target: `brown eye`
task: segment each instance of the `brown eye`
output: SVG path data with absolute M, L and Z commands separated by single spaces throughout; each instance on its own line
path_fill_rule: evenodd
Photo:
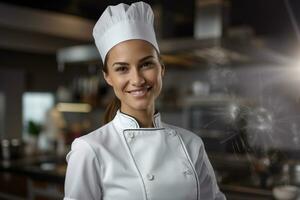
M 126 72 L 127 71 L 127 67 L 125 66 L 119 66 L 121 67 L 117 67 L 116 70 L 118 72 Z
M 154 64 L 151 62 L 146 62 L 142 64 L 141 67 L 144 68 L 150 67 Z

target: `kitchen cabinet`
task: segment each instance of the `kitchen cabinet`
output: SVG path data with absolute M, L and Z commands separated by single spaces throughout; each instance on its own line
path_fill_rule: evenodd
M 22 131 L 22 95 L 24 90 L 25 80 L 25 76 L 24 71 L 20 70 L 4 70 L 0 69 L 0 90 L 2 98 L 2 101 L 5 101 L 5 106 L 1 108 L 2 117 L 2 124 L 5 124 L 4 130 L 0 130 L 0 137 L 5 139 L 12 138 L 20 138 Z
M 63 197 L 63 184 L 59 183 L 55 183 L 46 181 L 37 180 L 26 175 L 13 172 L 0 172 L 0 199 L 15 200 L 61 200 Z
M 66 164 L 64 158 L 60 158 L 54 155 L 46 155 L 42 156 L 39 156 L 23 158 L 15 160 L 5 161 L 0 159 L 0 199 L 15 200 L 59 200 L 63 199 L 64 183 L 64 179 L 66 168 Z
M 25 200 L 27 196 L 27 178 L 25 175 L 13 173 L 11 172 L 0 171 L 0 199 L 19 200 Z

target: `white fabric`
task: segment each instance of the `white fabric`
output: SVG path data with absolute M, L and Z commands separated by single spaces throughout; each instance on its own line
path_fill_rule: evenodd
M 65 196 L 64 200 L 114 200 L 118 199 L 127 200 L 221 200 L 226 199 L 219 189 L 217 185 L 214 173 L 205 151 L 202 141 L 198 136 L 186 130 L 173 126 L 162 123 L 159 114 L 154 115 L 154 122 L 155 128 L 139 128 L 137 121 L 133 118 L 118 111 L 113 121 L 93 132 L 77 139 L 73 142 L 71 151 L 67 156 L 68 165 L 65 183 Z
M 142 2 L 138 2 L 130 5 L 131 6 L 122 3 L 115 6 L 111 6 L 107 7 L 95 25 L 93 31 L 94 40 L 103 61 L 104 62 L 106 55 L 110 49 L 119 43 L 128 40 L 135 39 L 139 39 L 147 41 L 150 43 L 159 51 L 158 45 L 157 43 L 153 25 L 154 17 L 153 12 L 151 8 L 147 3 Z

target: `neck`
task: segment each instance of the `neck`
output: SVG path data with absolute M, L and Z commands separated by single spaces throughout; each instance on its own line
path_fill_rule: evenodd
M 131 116 L 135 118 L 138 122 L 141 128 L 150 128 L 154 126 L 153 123 L 153 121 L 154 109 L 144 110 L 132 110 L 122 109 L 121 107 L 121 112 L 122 112 Z

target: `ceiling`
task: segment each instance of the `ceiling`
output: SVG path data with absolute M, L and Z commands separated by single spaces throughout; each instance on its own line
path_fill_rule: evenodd
M 247 26 L 251 28 L 257 36 L 262 37 L 275 38 L 277 46 L 282 40 L 283 46 L 290 46 L 290 44 L 299 44 L 300 33 L 297 41 L 297 30 L 299 33 L 300 17 L 300 1 L 294 0 L 223 0 L 229 3 L 227 18 L 226 29 L 233 27 Z M 159 7 L 162 14 L 161 18 L 161 38 L 165 39 L 183 37 L 193 37 L 195 14 L 195 4 L 200 2 L 209 1 L 218 1 L 216 0 L 161 0 L 163 1 L 155 0 L 149 1 L 145 1 L 155 7 Z M 52 11 L 55 13 L 69 14 L 71 16 L 78 16 L 89 20 L 90 26 L 92 26 L 99 16 L 108 5 L 114 5 L 122 2 L 130 4 L 137 1 L 131 0 L 45 0 L 0 0 L 0 2 L 9 5 L 15 5 L 27 8 L 32 8 L 43 11 Z M 63 42 L 59 41 L 61 46 L 69 46 L 73 44 L 71 40 L 68 44 L 68 38 L 62 38 Z M 46 50 L 53 52 L 60 46 L 57 45 L 50 50 Z M 79 40 L 79 43 L 86 43 L 86 40 Z M 74 30 L 74 26 L 68 29 Z M 287 5 L 291 7 L 289 11 Z M 39 40 L 37 43 L 42 44 Z M 24 46 L 28 47 L 28 43 Z M 45 45 L 50 47 L 50 44 Z M 281 49 L 277 47 L 274 48 Z
M 117 4 L 121 2 L 130 4 L 131 3 L 136 1 L 130 0 L 122 0 L 124 1 L 116 0 L 42 0 L 44 1 L 36 0 L 1 0 L 0 2 L 3 2 L 11 4 L 18 5 L 45 10 L 54 11 L 69 14 L 80 16 L 87 18 L 96 20 L 99 16 L 99 15 L 108 5 L 112 5 Z M 156 3 L 155 1 L 145 1 L 152 5 Z
M 285 3 L 288 2 L 290 5 L 298 26 L 300 22 L 300 1 L 294 0 L 226 0 L 230 2 L 229 19 L 229 24 L 233 26 L 244 25 L 251 25 L 257 34 L 261 34 L 281 36 L 295 37 L 295 32 L 292 26 L 288 11 Z M 79 16 L 93 20 L 97 20 L 104 9 L 109 5 L 117 4 L 121 2 L 129 4 L 136 1 L 132 0 L 55 0 L 0 0 L 0 2 L 4 2 L 10 4 L 19 5 L 44 10 L 48 10 L 63 13 Z M 194 5 L 196 0 L 161 0 L 163 1 L 155 0 L 144 0 L 151 5 L 161 5 L 163 10 L 170 10 L 175 13 L 178 12 L 184 12 L 186 17 L 193 16 L 193 12 L 187 11 L 189 12 L 183 11 L 193 5 Z M 184 2 L 184 6 L 182 6 Z

